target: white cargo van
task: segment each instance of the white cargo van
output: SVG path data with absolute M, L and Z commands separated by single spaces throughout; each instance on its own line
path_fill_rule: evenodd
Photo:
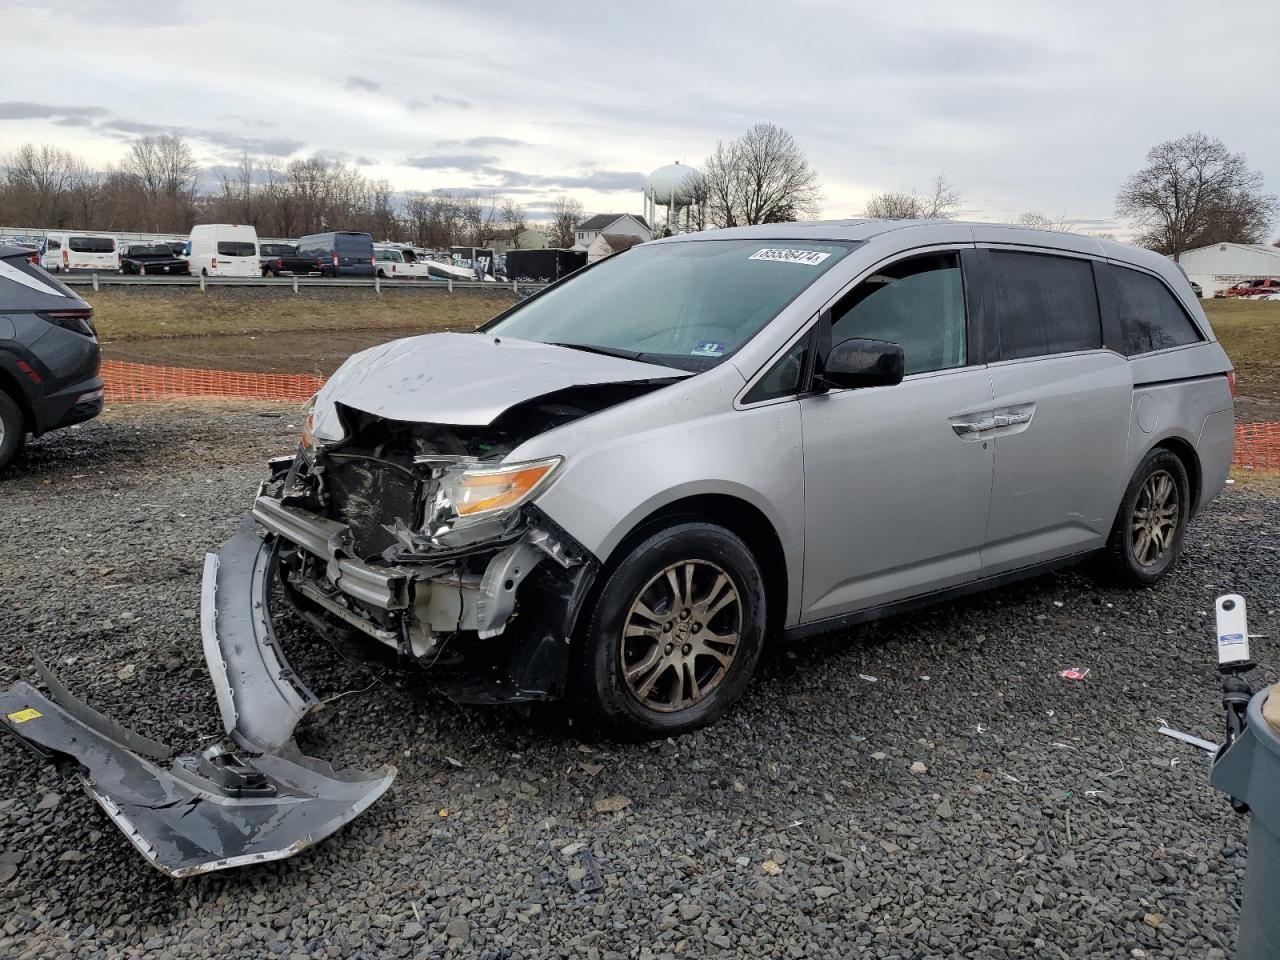
M 47 234 L 41 249 L 40 266 L 51 272 L 89 271 L 94 272 L 117 272 L 120 268 L 118 245 L 114 236 L 81 232 L 52 232 Z
M 255 228 L 250 225 L 211 224 L 193 226 L 190 236 L 189 258 L 192 273 L 207 276 L 259 277 L 261 273 L 258 251 L 258 240 Z

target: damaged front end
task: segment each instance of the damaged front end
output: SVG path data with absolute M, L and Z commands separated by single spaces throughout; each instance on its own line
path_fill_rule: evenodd
M 504 458 L 526 438 L 586 414 L 583 402 L 614 400 L 624 388 L 614 384 L 517 406 L 486 426 L 463 426 L 396 421 L 337 405 L 345 440 L 323 443 L 306 436 L 299 455 L 276 461 L 254 504 L 253 517 L 278 543 L 280 579 L 288 599 L 305 619 L 347 653 L 365 659 L 392 659 L 430 669 L 436 686 L 457 703 L 492 703 L 555 699 L 564 693 L 570 639 L 581 605 L 596 574 L 597 560 L 529 501 L 554 477 L 560 458 L 510 464 Z

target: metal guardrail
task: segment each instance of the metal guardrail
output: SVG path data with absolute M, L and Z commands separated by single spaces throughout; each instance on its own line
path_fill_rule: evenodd
M 506 292 L 529 294 L 544 289 L 546 283 L 456 281 L 452 280 L 386 280 L 378 278 L 267 277 L 263 278 L 213 277 L 197 276 L 131 275 L 111 273 L 73 274 L 58 273 L 56 278 L 71 287 L 90 286 L 95 290 L 111 287 L 156 286 L 199 287 L 202 291 L 209 287 L 239 287 L 290 288 L 296 293 L 302 288 L 367 288 L 379 294 L 383 288 L 428 290 L 451 293 L 457 290 L 486 290 L 495 293 Z

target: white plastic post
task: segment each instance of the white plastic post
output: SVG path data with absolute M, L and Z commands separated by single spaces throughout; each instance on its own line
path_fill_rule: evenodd
M 294 294 L 297 295 L 299 292 L 298 278 L 295 274 L 292 279 L 292 285 Z
M 453 293 L 453 280 L 451 276 L 447 281 L 448 287 L 448 293 L 451 294 Z
M 98 275 L 96 271 L 92 275 L 93 288 L 96 293 L 99 289 L 99 284 Z

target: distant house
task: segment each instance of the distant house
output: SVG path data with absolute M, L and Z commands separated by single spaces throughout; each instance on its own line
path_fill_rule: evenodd
M 642 238 L 626 234 L 601 233 L 597 234 L 587 247 L 587 262 L 592 263 L 617 253 L 622 252 L 639 243 L 645 242 Z
M 544 249 L 549 245 L 546 236 L 538 230 L 527 229 L 520 232 L 516 238 L 517 242 L 512 242 L 509 236 L 498 237 L 494 236 L 484 238 L 483 246 L 494 249 L 496 253 L 502 254 L 512 249 Z
M 599 214 L 589 218 L 575 228 L 575 241 L 574 249 L 588 249 L 593 241 L 602 234 L 635 236 L 638 242 L 645 242 L 652 239 L 652 231 L 643 216 L 627 214 Z
M 1218 243 L 1183 252 L 1178 260 L 1189 279 L 1200 284 L 1204 297 L 1211 298 L 1217 293 L 1236 284 L 1259 278 L 1280 278 L 1280 248 L 1262 244 Z

